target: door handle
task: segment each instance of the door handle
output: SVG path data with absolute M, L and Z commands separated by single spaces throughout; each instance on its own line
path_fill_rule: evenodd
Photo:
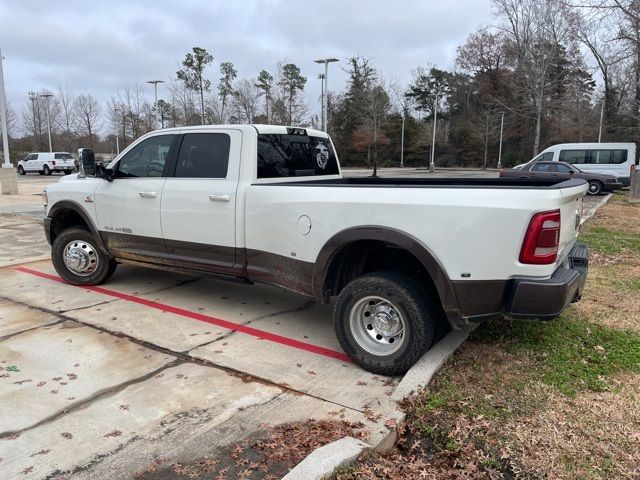
M 139 196 L 142 198 L 156 198 L 157 194 L 156 192 L 139 192 Z
M 208 196 L 210 200 L 216 202 L 230 202 L 230 196 L 228 195 L 218 195 L 212 194 Z

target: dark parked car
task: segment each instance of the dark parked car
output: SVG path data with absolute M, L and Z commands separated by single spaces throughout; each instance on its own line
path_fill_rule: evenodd
M 587 173 L 568 163 L 560 161 L 540 161 L 536 162 L 530 162 L 518 166 L 514 168 L 500 171 L 500 177 L 521 178 L 563 178 L 567 179 L 572 178 L 580 178 L 586 180 L 589 185 L 588 194 L 597 195 L 603 192 L 610 192 L 622 188 L 622 184 L 616 176 L 603 174 Z

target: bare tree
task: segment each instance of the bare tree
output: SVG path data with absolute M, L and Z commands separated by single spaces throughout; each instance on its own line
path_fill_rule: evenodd
M 75 107 L 75 97 L 67 84 L 59 83 L 55 98 L 57 99 L 59 114 L 57 128 L 61 140 L 66 151 L 71 151 L 73 141 L 77 134 L 78 120 L 78 113 Z
M 26 108 L 22 111 L 21 118 L 21 123 L 22 131 L 28 136 L 32 137 L 34 151 L 40 151 L 44 150 L 46 130 L 46 107 L 45 100 L 36 92 L 30 92 L 30 96 Z
M 513 88 L 522 90 L 516 96 L 524 100 L 526 109 L 530 111 L 535 124 L 533 151 L 534 155 L 539 152 L 542 119 L 547 106 L 548 93 L 552 88 L 552 69 L 563 49 L 570 45 L 574 38 L 575 25 L 568 7 L 559 0 L 492 0 L 499 15 L 506 23 L 501 27 L 511 42 L 515 56 L 516 72 Z
M 257 115 L 260 92 L 259 88 L 249 79 L 242 79 L 235 83 L 233 90 L 233 104 L 232 102 L 234 120 L 240 123 L 253 123 Z
M 80 119 L 83 131 L 89 138 L 90 147 L 94 145 L 94 136 L 99 127 L 100 117 L 100 106 L 97 101 L 92 95 L 88 94 L 89 95 L 82 95 L 78 96 L 75 103 L 77 112 Z
M 499 130 L 497 120 L 499 118 L 495 109 L 490 105 L 484 104 L 480 109 L 475 116 L 469 123 L 470 132 L 474 137 L 480 141 L 483 146 L 484 154 L 482 168 L 486 170 L 488 159 L 488 147 Z

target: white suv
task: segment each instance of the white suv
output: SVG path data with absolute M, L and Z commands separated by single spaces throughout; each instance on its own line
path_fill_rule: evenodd
M 26 157 L 18 162 L 18 172 L 21 176 L 27 173 L 33 173 L 37 172 L 41 175 L 51 175 L 53 171 L 62 172 L 67 175 L 76 170 L 76 163 L 71 154 L 67 152 L 40 152 L 36 153 L 31 153 Z

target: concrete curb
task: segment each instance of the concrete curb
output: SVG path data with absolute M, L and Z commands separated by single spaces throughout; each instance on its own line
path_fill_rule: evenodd
M 405 375 L 392 394 L 391 399 L 399 402 L 412 393 L 418 391 L 422 388 L 428 385 L 434 375 L 446 361 L 468 337 L 471 332 L 475 329 L 477 325 L 472 325 L 463 330 L 456 331 L 452 331 L 441 340 L 418 361 Z
M 382 438 L 374 445 L 363 442 L 350 437 L 345 437 L 316 449 L 286 475 L 282 480 L 320 480 L 332 474 L 336 468 L 352 464 L 365 449 L 371 448 L 379 452 L 389 451 L 395 443 L 404 423 L 406 416 L 398 407 L 391 416 L 395 422 L 395 426 L 391 428 L 388 434 Z M 396 405 L 407 396 L 428 385 L 434 375 L 446 361 L 468 337 L 478 325 L 472 325 L 461 331 L 452 331 L 443 338 L 418 361 L 405 375 L 390 397 Z
M 583 213 L 580 224 L 581 225 L 583 224 L 592 217 L 597 211 L 600 208 L 605 204 L 606 204 L 613 194 L 609 193 L 595 205 L 589 209 L 586 213 Z
M 363 450 L 369 447 L 369 445 L 352 437 L 343 437 L 343 438 L 318 448 L 310 454 L 299 464 L 290 471 L 282 480 L 302 480 L 319 479 L 331 475 L 336 468 L 350 464 L 355 461 Z

